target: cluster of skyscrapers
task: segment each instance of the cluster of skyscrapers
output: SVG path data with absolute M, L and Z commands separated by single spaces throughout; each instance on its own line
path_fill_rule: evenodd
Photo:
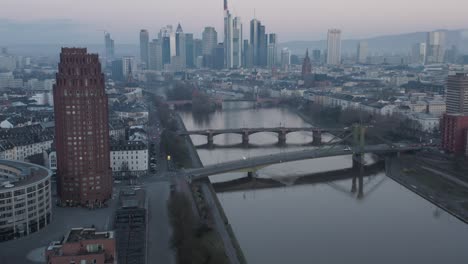
M 412 51 L 412 62 L 420 64 L 435 64 L 444 63 L 446 55 L 445 43 L 446 43 L 446 31 L 434 31 L 427 33 L 427 38 L 426 42 L 418 43 L 413 46 Z
M 144 68 L 151 70 L 163 70 L 178 71 L 188 68 L 198 68 L 205 67 L 219 69 L 230 69 L 254 67 L 274 67 L 278 65 L 277 34 L 266 34 L 266 28 L 258 19 L 253 19 L 250 23 L 250 41 L 243 38 L 243 26 L 241 18 L 233 15 L 229 10 L 227 0 L 224 0 L 224 35 L 223 42 L 218 43 L 218 34 L 214 27 L 205 27 L 203 31 L 201 39 L 196 39 L 193 34 L 184 32 L 180 23 L 175 30 L 171 25 L 163 27 L 159 32 L 157 38 L 151 40 L 149 32 L 145 29 L 140 30 L 140 60 Z M 110 34 L 106 34 L 105 40 L 106 46 L 106 56 L 109 61 L 113 56 L 113 42 L 110 38 Z M 119 65 L 123 63 L 119 61 Z

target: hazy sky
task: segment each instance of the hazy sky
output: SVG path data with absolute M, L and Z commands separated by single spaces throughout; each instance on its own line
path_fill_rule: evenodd
M 223 10 L 223 0 L 72 0 L 2 0 L 0 7 L 0 42 L 2 42 L 2 33 L 7 34 L 14 30 L 17 38 L 21 40 L 33 38 L 40 42 L 47 42 L 47 35 L 50 40 L 56 36 L 69 40 L 76 37 L 76 42 L 101 43 L 103 34 L 97 30 L 107 29 L 118 43 L 137 43 L 139 28 L 149 29 L 152 38 L 163 25 L 181 23 L 185 32 L 192 32 L 199 36 L 204 26 L 215 25 L 220 40 L 222 36 Z M 229 0 L 230 10 L 236 15 L 241 16 L 244 24 L 244 36 L 248 35 L 248 23 L 256 10 L 256 17 L 266 24 L 268 32 L 277 32 L 281 42 L 291 40 L 311 40 L 324 39 L 328 28 L 337 27 L 343 30 L 344 38 L 357 38 L 389 34 L 440 29 L 456 29 L 468 27 L 468 0 L 296 0 Z

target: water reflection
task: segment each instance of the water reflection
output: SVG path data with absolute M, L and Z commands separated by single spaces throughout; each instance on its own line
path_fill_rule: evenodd
M 350 169 L 353 163 L 351 156 L 346 156 L 278 164 L 257 170 L 258 182 L 271 179 L 282 184 L 278 187 L 272 188 L 223 192 L 218 194 L 220 200 L 249 263 L 257 264 L 296 263 L 357 263 L 361 264 L 374 263 L 384 264 L 403 263 L 468 263 L 468 227 L 450 215 L 437 210 L 435 206 L 386 177 L 385 170 L 367 176 L 359 171 L 347 174 L 347 178 L 338 179 L 322 183 L 314 182 L 299 184 L 304 175 L 314 175 L 331 169 L 337 171 Z M 208 123 L 197 123 L 190 114 L 182 115 L 188 129 L 259 127 L 276 127 L 280 123 L 290 127 L 307 125 L 298 116 L 286 109 L 236 109 L 214 113 L 210 118 Z M 275 135 L 261 133 L 251 138 L 250 143 L 269 146 L 265 148 L 231 148 L 197 149 L 204 165 L 262 155 L 299 150 L 312 147 L 300 145 L 311 140 L 311 136 L 298 133 L 291 134 L 288 142 L 295 143 L 282 148 L 273 145 L 278 141 Z M 212 182 L 223 182 L 246 178 L 246 172 L 241 173 L 230 173 L 211 177 Z M 240 139 L 233 135 L 222 137 L 215 137 L 215 144 L 224 145 L 239 143 Z M 203 137 L 192 137 L 196 145 L 205 144 L 207 139 Z M 366 164 L 372 160 L 367 156 Z

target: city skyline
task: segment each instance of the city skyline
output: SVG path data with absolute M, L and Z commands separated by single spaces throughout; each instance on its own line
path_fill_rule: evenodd
M 123 3 L 116 3 L 105 0 L 93 4 L 97 8 L 89 9 L 86 4 L 78 6 L 72 10 L 68 10 L 68 3 L 49 0 L 41 1 L 40 6 L 35 7 L 36 3 L 25 0 L 5 3 L 0 11 L 0 31 L 5 33 L 31 27 L 47 31 L 46 35 L 39 34 L 33 30 L 22 31 L 28 37 L 41 42 L 66 40 L 81 43 L 98 43 L 104 30 L 112 33 L 118 43 L 134 43 L 139 29 L 146 28 L 150 33 L 150 39 L 154 38 L 155 33 L 164 25 L 182 23 L 186 32 L 193 32 L 198 38 L 205 26 L 213 26 L 220 32 L 223 27 L 223 2 L 219 0 L 205 0 L 197 1 L 196 5 L 178 0 L 166 3 L 162 9 L 157 4 L 142 0 L 138 0 L 130 6 Z M 343 30 L 343 39 L 372 37 L 376 36 L 409 32 L 431 31 L 439 29 L 463 29 L 468 23 L 468 18 L 462 13 L 466 8 L 455 0 L 449 0 L 442 3 L 434 3 L 438 8 L 427 10 L 420 8 L 422 1 L 418 0 L 409 6 L 405 2 L 406 12 L 402 13 L 399 6 L 403 5 L 403 1 L 388 3 L 382 1 L 378 3 L 361 0 L 350 3 L 340 0 L 317 4 L 305 9 L 301 0 L 295 0 L 270 4 L 263 0 L 248 1 L 244 0 L 230 1 L 230 9 L 233 15 L 241 17 L 243 21 L 249 21 L 255 17 L 268 25 L 271 31 L 280 34 L 282 42 L 294 40 L 325 40 L 327 28 L 339 28 Z M 54 5 L 50 9 L 55 11 L 52 15 L 45 12 L 35 12 L 30 14 L 23 8 L 25 4 L 32 7 L 28 10 L 39 10 Z M 193 21 L 189 17 L 195 13 L 204 14 Z M 384 8 L 389 16 L 380 16 Z M 81 18 L 83 11 L 87 13 L 86 19 Z M 451 16 L 440 16 L 443 12 Z M 15 39 L 4 41 L 15 43 Z M 18 40 L 26 37 L 17 35 Z M 18 17 L 29 17 L 22 20 Z

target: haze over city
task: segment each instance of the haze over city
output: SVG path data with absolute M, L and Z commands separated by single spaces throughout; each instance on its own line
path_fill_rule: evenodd
M 0 9 L 0 264 L 291 264 L 314 263 L 337 264 L 468 264 L 468 59 L 468 1 L 378 0 L 190 0 L 3 0 Z
M 22 0 L 7 0 L 2 2 L 0 13 L 0 32 L 8 37 L 4 42 L 15 43 L 24 41 L 42 43 L 65 42 L 73 40 L 74 43 L 100 43 L 102 36 L 102 29 L 112 32 L 117 43 L 128 44 L 135 42 L 135 33 L 141 28 L 146 28 L 151 32 L 157 32 L 163 25 L 181 23 L 186 31 L 200 35 L 204 26 L 211 25 L 220 30 L 223 22 L 219 14 L 223 8 L 221 0 L 206 0 L 190 1 L 182 0 L 160 1 L 137 0 L 133 1 L 113 0 L 103 0 L 97 1 L 83 0 L 78 2 L 67 0 L 63 1 L 49 0 L 34 1 Z M 382 35 L 429 31 L 440 29 L 461 29 L 467 27 L 468 21 L 466 14 L 468 7 L 468 1 L 448 0 L 449 1 L 400 0 L 389 1 L 383 0 L 358 0 L 354 1 L 344 0 L 320 1 L 295 0 L 285 1 L 252 0 L 234 0 L 229 3 L 232 14 L 241 17 L 245 23 L 253 18 L 255 9 L 256 17 L 261 20 L 281 36 L 280 42 L 296 40 L 318 40 L 326 38 L 326 30 L 333 27 L 343 29 L 343 38 L 365 38 Z

